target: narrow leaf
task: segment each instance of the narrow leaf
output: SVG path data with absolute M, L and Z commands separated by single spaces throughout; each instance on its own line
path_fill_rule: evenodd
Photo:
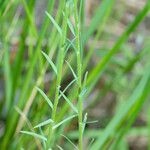
M 42 51 L 42 53 L 51 66 L 56 74 L 57 76 L 57 69 L 55 65 L 46 53 Z
M 63 150 L 63 148 L 58 145 L 57 146 L 59 150 Z
M 91 145 L 94 143 L 95 139 L 93 137 L 89 144 L 87 149 L 90 150 Z
M 72 119 L 76 117 L 78 115 L 73 115 L 69 117 L 60 122 L 53 127 L 53 129 L 55 129 L 59 127 L 59 126 Z
M 87 120 L 87 113 L 85 113 L 83 122 L 83 126 L 82 135 L 84 132 Z
M 62 93 L 60 89 L 60 93 L 66 101 L 75 112 L 78 113 L 78 110 L 77 109 L 71 102 L 63 93 L 63 91 Z
M 72 45 L 72 47 L 75 51 L 76 49 L 74 44 L 73 44 L 76 39 L 76 36 L 75 38 L 71 40 L 69 39 L 67 39 L 68 43 L 69 43 L 67 47 L 65 52 L 67 52 Z
M 50 107 L 53 109 L 53 105 L 51 101 L 47 96 L 40 88 L 36 87 L 36 88 L 38 91 L 43 97 Z
M 62 35 L 62 31 L 60 27 L 52 16 L 46 11 L 45 14 L 46 12 L 46 14 L 54 25 L 59 33 L 61 34 L 59 35 Z
M 67 90 L 77 79 L 73 79 L 75 80 L 72 80 L 62 92 L 63 93 L 65 93 Z M 62 95 L 59 95 L 59 99 L 60 99 Z
M 61 134 L 73 147 L 77 150 L 78 150 L 77 146 L 66 136 L 62 134 Z
M 96 149 L 96 150 L 100 149 L 104 146 L 106 141 L 111 138 L 113 134 L 116 130 L 118 133 L 118 129 L 123 127 L 122 126 L 123 122 L 125 125 L 125 121 L 128 119 L 128 115 L 130 116 L 133 116 L 133 114 L 128 114 L 131 112 L 135 109 L 136 104 L 140 103 L 141 101 L 141 97 L 145 96 L 145 94 L 149 88 L 148 82 L 150 81 L 150 63 L 148 67 L 149 68 L 146 68 L 142 78 L 138 85 L 129 99 L 126 103 L 121 106 L 120 107 L 113 119 L 112 119 L 108 125 L 105 129 L 103 133 L 96 141 L 93 145 L 92 148 Z M 142 104 L 145 99 L 143 100 L 142 98 Z M 141 103 L 140 106 L 142 106 Z
M 34 128 L 38 128 L 46 125 L 54 122 L 52 119 L 49 119 L 35 126 Z
M 100 77 L 102 73 L 106 67 L 106 66 L 110 61 L 113 55 L 117 53 L 115 52 L 118 52 L 123 43 L 127 40 L 130 35 L 136 28 L 143 19 L 147 14 L 149 11 L 149 7 L 147 4 L 143 9 L 139 14 L 139 15 L 136 16 L 134 21 L 129 25 L 125 31 L 120 37 L 112 48 L 103 58 L 96 66 L 91 72 L 88 77 L 87 82 L 87 84 L 89 87 L 88 91 L 92 90 L 92 89 Z
M 67 22 L 69 29 L 70 27 L 70 30 L 75 37 L 75 31 L 73 26 L 70 20 L 68 19 L 67 18 Z
M 46 139 L 44 136 L 37 134 L 33 132 L 25 131 L 20 131 L 21 133 L 33 136 L 34 137 L 38 138 L 44 141 L 47 141 L 47 137 Z
M 77 75 L 75 73 L 73 69 L 67 60 L 66 62 L 72 73 L 75 79 L 77 79 Z
M 88 72 L 86 72 L 84 77 L 83 86 L 85 89 L 87 80 Z
M 85 94 L 87 92 L 87 88 L 83 88 L 83 89 L 80 94 L 80 95 L 78 96 L 82 98 Z

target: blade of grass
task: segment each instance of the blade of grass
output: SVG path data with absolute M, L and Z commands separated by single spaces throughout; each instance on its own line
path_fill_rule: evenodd
M 62 30 L 59 25 L 58 25 L 53 17 L 47 12 L 45 12 L 46 14 L 49 18 L 53 24 L 56 28 L 60 35 L 62 36 Z
M 66 136 L 62 134 L 61 136 L 63 136 L 75 149 L 78 150 L 77 146 Z
M 119 144 L 123 137 L 128 131 L 134 122 L 137 116 L 140 111 L 142 106 L 143 106 L 143 103 L 147 100 L 145 99 L 149 96 L 150 90 L 150 77 L 149 80 L 147 84 L 146 85 L 145 89 L 144 89 L 142 94 L 137 101 L 133 107 L 129 112 L 128 117 L 124 122 L 125 123 L 122 123 L 121 127 L 119 127 L 117 136 L 115 135 L 117 138 L 115 138 L 115 141 L 112 146 L 112 149 L 115 149 Z
M 72 73 L 75 79 L 77 79 L 77 75 L 75 73 L 73 69 L 67 60 L 66 62 Z
M 47 54 L 42 51 L 42 53 L 51 66 L 56 74 L 57 76 L 57 69 L 55 65 L 51 60 Z
M 76 42 L 76 51 L 77 67 L 77 80 L 78 78 L 77 82 L 78 86 L 77 88 L 78 98 L 77 96 L 78 104 L 79 104 L 78 107 L 78 117 L 79 139 L 79 150 L 82 150 L 83 148 L 83 119 L 82 121 L 83 117 L 82 115 L 83 111 L 83 104 L 82 104 L 83 102 L 82 97 L 79 96 L 79 95 L 82 90 L 82 60 L 81 56 L 82 48 L 82 44 L 81 40 L 82 41 L 80 29 L 81 29 L 81 24 L 80 19 L 82 19 L 78 17 L 80 17 L 78 13 L 78 2 L 79 2 L 78 0 L 74 0 L 74 12 L 75 26 Z
M 143 89 L 147 88 L 147 84 L 150 79 L 150 66 L 147 67 L 149 68 L 146 68 L 145 72 L 140 82 L 134 91 L 132 95 L 128 101 L 121 107 L 120 108 L 113 119 L 112 120 L 106 128 L 104 132 L 96 141 L 93 145 L 92 148 L 97 149 L 95 150 L 102 148 L 102 147 L 105 143 L 113 134 L 118 128 L 124 120 L 130 111 L 133 107 L 138 101 L 140 97 L 143 93 L 145 90 Z
M 59 49 L 60 49 L 59 51 L 57 61 L 58 59 L 57 66 L 57 70 L 58 72 L 56 80 L 55 98 L 54 101 L 54 108 L 52 112 L 52 116 L 51 117 L 54 122 L 56 122 L 57 109 L 59 101 L 59 92 L 61 84 L 62 76 L 62 72 L 64 61 L 64 59 L 65 55 L 64 57 L 65 47 L 64 47 L 67 37 L 67 27 L 68 11 L 66 6 L 65 9 L 65 13 L 63 21 L 62 29 L 62 33 L 60 41 Z M 50 124 L 49 131 L 47 146 L 48 148 L 53 146 L 53 142 L 52 142 L 54 138 L 53 139 L 53 135 L 55 131 L 53 130 L 54 124 L 52 124 L 51 126 Z
M 44 121 L 41 123 L 40 123 L 33 128 L 38 128 L 49 124 L 55 122 L 51 119 L 47 119 L 49 120 Z
M 53 105 L 51 101 L 47 96 L 40 88 L 36 87 L 36 88 L 38 91 L 43 97 L 50 107 L 52 109 L 53 109 Z
M 10 60 L 8 59 L 10 59 L 10 55 L 8 49 L 9 49 L 8 46 L 5 46 L 6 49 L 4 53 L 4 70 L 5 84 L 6 99 L 6 106 L 7 112 L 8 112 L 12 103 L 11 98 L 12 83 L 11 72 Z
M 71 81 L 62 92 L 64 94 L 67 90 L 68 88 L 69 90 L 69 87 L 77 80 L 75 79 Z M 60 95 L 59 96 L 59 100 L 61 98 L 62 94 Z
M 63 148 L 58 145 L 57 146 L 59 150 L 63 150 Z
M 38 39 L 37 45 L 33 58 L 31 60 L 30 64 L 31 64 L 30 68 L 27 73 L 24 84 L 22 88 L 22 92 L 20 96 L 21 101 L 18 102 L 18 106 L 21 110 L 22 109 L 24 105 L 25 106 L 26 99 L 28 88 L 31 80 L 32 74 L 33 76 L 33 71 L 36 64 L 37 58 L 38 60 L 38 55 L 42 42 L 42 40 L 45 34 L 49 23 L 49 18 L 48 20 L 47 16 L 43 24 L 41 33 Z M 2 148 L 5 149 L 8 145 L 10 139 L 13 135 L 15 126 L 16 126 L 18 117 L 19 117 L 17 113 L 13 112 L 12 114 L 13 110 L 11 110 L 11 116 L 8 117 L 7 121 L 7 125 L 8 125 L 3 139 L 5 139 L 2 143 Z M 48 5 L 49 12 L 51 12 L 53 9 L 54 4 L 54 0 L 53 0 L 49 2 Z M 12 116 L 13 113 L 13 118 Z M 21 58 L 20 56 L 19 58 Z
M 70 116 L 62 121 L 58 123 L 54 126 L 53 125 L 53 130 L 57 128 L 68 121 L 76 117 L 78 115 L 73 115 L 71 116 Z
M 78 113 L 78 110 L 77 109 L 71 102 L 63 93 L 63 91 L 62 93 L 60 89 L 60 93 L 62 96 L 66 101 L 72 109 L 73 111 L 74 109 L 74 112 Z
M 111 50 L 108 53 L 108 54 L 103 57 L 103 58 L 96 66 L 91 72 L 88 77 L 87 81 L 87 85 L 89 89 L 89 91 L 90 91 L 98 80 L 102 72 L 106 67 L 106 66 L 110 60 L 113 55 L 117 52 L 123 43 L 127 40 L 129 36 L 135 29 L 138 25 L 143 19 L 147 14 L 148 13 L 150 8 L 149 4 L 147 4 L 143 9 L 136 17 L 132 24 L 130 25 L 129 25 L 127 29 L 118 40 Z M 94 78 L 94 83 L 93 81 Z
M 33 132 L 25 131 L 20 131 L 21 133 L 33 136 L 34 137 L 38 138 L 44 141 L 48 141 L 47 140 L 44 136 L 37 134 Z

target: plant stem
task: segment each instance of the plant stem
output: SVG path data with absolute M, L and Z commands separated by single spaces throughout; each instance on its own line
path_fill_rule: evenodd
M 78 15 L 78 10 L 77 6 L 78 4 L 78 0 L 74 0 L 74 5 L 75 3 L 74 10 L 75 20 L 75 24 L 76 40 L 76 46 L 77 62 L 77 68 L 78 84 L 78 102 L 79 106 L 78 107 L 78 118 L 79 134 L 79 150 L 82 150 L 83 148 L 82 142 L 83 140 L 83 136 L 82 129 L 83 131 L 82 127 L 83 129 L 82 124 L 82 113 L 83 109 L 82 102 L 82 97 L 80 95 L 82 87 L 82 69 L 81 54 L 81 46 L 80 42 L 81 44 L 80 40 L 81 42 L 80 35 L 80 23 Z
M 52 117 L 51 117 L 54 122 L 52 125 L 50 125 L 48 140 L 47 144 L 47 148 L 52 147 L 53 143 L 53 140 L 52 142 L 54 133 L 53 126 L 55 125 L 56 121 L 57 109 L 59 101 L 59 93 L 61 85 L 62 75 L 62 70 L 64 61 L 65 45 L 67 34 L 67 18 L 68 14 L 67 12 L 67 8 L 65 9 L 64 22 L 63 20 L 62 34 L 60 40 L 61 38 L 60 47 L 59 53 L 58 55 L 57 70 L 56 86 L 55 97 L 54 103 L 54 107 L 52 113 Z

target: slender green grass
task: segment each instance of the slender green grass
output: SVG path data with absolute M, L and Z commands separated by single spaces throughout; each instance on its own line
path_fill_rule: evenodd
M 83 148 L 83 123 L 82 119 L 83 107 L 83 100 L 81 96 L 80 95 L 80 94 L 82 90 L 82 65 L 81 50 L 82 52 L 81 47 L 82 49 L 81 42 L 81 36 L 80 29 L 81 31 L 80 19 L 78 13 L 78 0 L 74 0 L 74 12 L 75 22 L 75 26 L 76 42 L 76 47 L 77 63 L 77 78 L 78 88 L 77 92 L 78 94 L 78 98 L 77 98 L 79 106 L 78 107 L 78 116 L 79 114 L 78 118 L 79 134 L 79 150 L 82 150 Z M 81 6 L 81 3 L 80 4 Z
M 127 29 L 118 40 L 111 50 L 108 53 L 96 66 L 91 72 L 89 75 L 88 79 L 87 80 L 87 85 L 91 84 L 90 87 L 91 85 L 90 89 L 91 88 L 93 87 L 95 83 L 94 82 L 96 82 L 96 80 L 98 80 L 103 70 L 108 63 L 111 58 L 119 49 L 123 43 L 127 40 L 129 36 L 135 29 L 138 25 L 143 19 L 147 14 L 149 11 L 149 3 L 148 3 L 139 14 L 140 15 L 137 15 L 135 19 Z M 95 78 L 97 79 L 93 82 L 93 79 L 94 78 Z
M 144 102 L 149 91 L 149 81 L 150 73 L 148 68 L 150 66 L 146 67 L 143 77 L 137 87 L 133 93 L 133 94 L 130 99 L 125 103 L 127 104 L 122 105 L 122 106 L 116 114 L 114 118 L 106 128 L 106 129 L 102 135 L 100 137 L 94 144 L 94 145 L 91 147 L 95 149 L 104 148 L 103 145 L 104 147 L 105 142 L 109 142 L 106 140 L 111 140 L 113 133 L 115 133 L 115 129 L 116 131 L 120 128 L 118 127 L 121 127 L 123 131 L 127 129 L 126 128 L 122 128 L 122 124 L 125 124 L 125 121 L 129 119 L 129 123 L 130 121 L 132 125 L 133 120 L 135 117 L 135 116 L 139 110 L 138 106 L 139 107 L 143 106 L 140 104 Z M 130 123 L 126 126 L 128 127 L 128 125 L 130 126 Z M 122 131 L 121 134 L 123 134 Z M 145 90 L 146 89 L 148 90 Z
M 33 69 L 36 63 L 36 61 L 38 57 L 38 52 L 40 49 L 42 42 L 42 40 L 45 34 L 47 28 L 49 24 L 49 19 L 47 18 L 44 23 L 42 29 L 40 36 L 38 40 L 38 44 L 35 52 L 36 52 L 32 57 L 30 64 L 30 68 L 28 72 L 24 83 L 26 84 L 23 85 L 22 92 L 20 98 L 21 99 L 18 104 L 19 108 L 22 108 L 24 106 L 26 94 L 28 90 L 28 87 L 30 83 L 31 78 L 33 73 Z M 4 139 L 5 139 L 2 146 L 5 150 L 7 144 L 9 141 L 9 137 L 11 137 L 14 131 L 15 126 L 16 126 L 18 115 L 17 113 L 12 110 L 14 108 L 12 108 L 10 113 L 11 115 L 12 111 L 15 113 L 13 113 L 14 117 L 9 117 L 13 119 L 9 119 L 8 118 L 7 125 L 8 123 L 8 129 L 6 129 L 6 133 Z M 50 6 L 49 9 L 50 13 L 52 11 L 53 7 L 53 5 L 51 5 L 55 2 L 52 1 L 51 3 L 50 1 L 48 6 Z M 19 59 L 21 59 L 21 56 L 18 56 Z M 17 64 L 20 64 L 20 62 L 19 60 Z M 16 71 L 18 68 L 19 67 L 16 67 Z M 23 49 L 20 50 L 23 51 Z M 9 127 L 10 126 L 11 124 L 11 127 Z
M 65 8 L 64 19 L 62 29 L 62 31 L 59 27 L 51 17 L 51 20 L 54 24 L 58 31 L 61 37 L 60 48 L 58 56 L 57 72 L 56 83 L 56 87 L 55 92 L 56 90 L 55 94 L 54 107 L 52 111 L 52 115 L 51 117 L 54 122 L 56 122 L 57 109 L 59 101 L 59 93 L 61 85 L 62 75 L 62 69 L 64 61 L 65 54 L 64 56 L 65 48 L 64 44 L 65 45 L 67 34 L 66 36 L 67 30 L 67 21 L 68 15 L 68 11 L 67 9 L 69 8 Z M 48 138 L 47 147 L 51 146 L 52 138 L 54 134 L 53 127 L 53 125 L 51 125 L 49 129 L 49 134 Z
M 0 148 L 5 149 L 56 149 L 108 149 L 128 149 L 128 144 L 127 139 L 131 136 L 148 136 L 149 125 L 144 125 L 141 127 L 132 127 L 142 108 L 146 108 L 143 104 L 148 99 L 150 86 L 150 72 L 148 60 L 149 56 L 149 40 L 141 30 L 135 33 L 144 39 L 142 44 L 135 38 L 134 42 L 126 42 L 142 21 L 148 14 L 150 7 L 150 3 L 148 0 L 145 6 L 135 18 L 127 27 L 115 43 L 114 39 L 116 35 L 107 32 L 109 17 L 113 24 L 114 18 L 120 18 L 121 13 L 125 10 L 120 10 L 115 0 L 103 0 L 96 8 L 92 8 L 94 13 L 88 26 L 86 24 L 86 0 L 57 0 L 59 1 L 50 0 L 44 7 L 40 6 L 43 10 L 43 14 L 39 14 L 38 3 L 45 4 L 41 1 L 27 0 L 12 0 L 10 1 L 0 1 L 0 19 L 1 23 L 0 42 L 1 55 L 2 61 L 0 61 L 0 82 L 2 86 L 0 86 L 0 105 L 0 118 L 2 118 L 2 135 L 0 129 Z M 107 104 L 107 98 L 104 97 L 110 94 L 115 95 L 116 105 L 117 106 L 113 117 L 109 116 L 105 119 L 99 118 L 99 114 L 102 110 L 98 108 L 101 100 L 102 105 L 104 100 Z M 40 16 L 44 17 L 40 19 L 40 26 L 36 26 L 36 21 Z M 109 46 L 109 39 L 113 38 L 114 46 Z M 133 80 L 130 84 L 126 82 L 129 78 Z M 105 40 L 106 45 L 101 45 L 101 41 Z M 142 49 L 134 53 L 134 49 Z M 117 22 L 122 24 L 122 19 Z M 92 62 L 97 62 L 94 67 Z M 2 91 L 3 85 L 6 92 Z M 97 113 L 93 115 L 92 110 Z M 91 118 L 92 114 L 96 119 Z M 121 1 L 119 5 L 123 5 Z M 115 13 L 116 9 L 119 13 Z M 92 40 L 92 44 L 88 43 Z M 138 45 L 140 47 L 134 48 Z

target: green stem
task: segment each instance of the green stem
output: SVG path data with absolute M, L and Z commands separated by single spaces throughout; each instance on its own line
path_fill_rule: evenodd
M 51 117 L 54 122 L 52 125 L 50 125 L 48 140 L 47 144 L 47 148 L 52 147 L 53 145 L 53 136 L 55 131 L 53 129 L 54 124 L 55 126 L 56 121 L 57 109 L 59 101 L 59 93 L 61 85 L 62 75 L 62 70 L 64 61 L 65 45 L 67 34 L 67 15 L 68 17 L 67 7 L 65 10 L 65 14 L 63 24 L 62 30 L 63 32 L 61 37 L 60 48 L 58 56 L 57 69 L 58 73 L 57 71 L 56 87 L 55 98 L 54 103 L 54 107 L 52 113 L 52 117 Z
M 77 57 L 77 68 L 78 84 L 78 105 L 79 103 L 78 110 L 78 117 L 79 133 L 79 150 L 82 150 L 83 148 L 83 136 L 82 129 L 83 131 L 82 120 L 82 113 L 83 109 L 82 102 L 82 97 L 80 97 L 80 93 L 82 89 L 82 69 L 81 54 L 81 44 L 80 40 L 81 42 L 80 35 L 80 24 L 78 15 L 78 11 L 77 7 L 78 3 L 78 0 L 74 0 L 75 7 L 74 10 L 75 20 L 75 24 L 76 40 L 76 47 L 77 53 L 76 51 Z

